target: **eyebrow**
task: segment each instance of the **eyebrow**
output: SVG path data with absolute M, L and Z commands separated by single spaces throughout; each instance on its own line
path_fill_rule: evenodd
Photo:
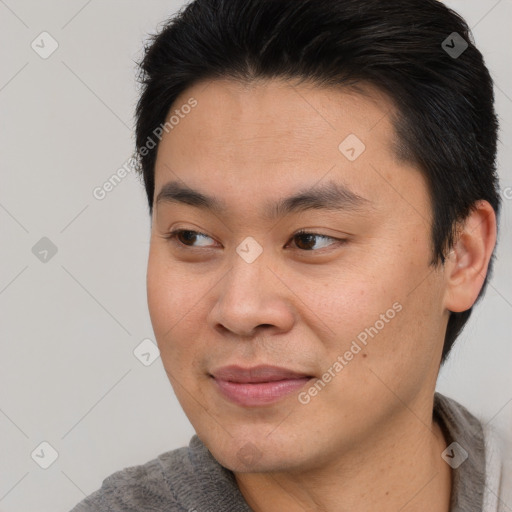
M 316 209 L 321 209 L 331 211 L 357 211 L 369 206 L 370 201 L 353 192 L 340 183 L 328 180 L 325 184 L 302 190 L 291 196 L 281 199 L 276 202 L 266 202 L 264 212 L 264 219 L 273 220 L 295 213 Z M 157 205 L 162 202 L 184 204 L 210 211 L 221 216 L 228 213 L 228 207 L 222 200 L 214 196 L 209 196 L 199 191 L 193 189 L 177 181 L 172 181 L 163 185 L 155 201 Z

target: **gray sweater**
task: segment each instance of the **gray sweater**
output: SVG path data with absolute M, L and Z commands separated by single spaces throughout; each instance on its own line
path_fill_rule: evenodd
M 132 466 L 116 472 L 104 479 L 101 487 L 73 508 L 72 512 L 251 512 L 238 487 L 233 473 L 219 464 L 198 437 L 194 434 L 188 446 L 163 453 L 156 458 L 142 465 Z M 451 512 L 512 512 L 512 481 L 510 477 L 510 455 L 504 455 L 504 439 L 500 439 L 498 434 L 486 426 L 454 400 L 435 393 L 434 412 L 450 444 L 456 441 L 468 454 L 468 458 L 453 471 L 453 483 L 451 501 Z M 458 465 L 457 457 L 464 453 L 457 447 L 445 453 L 446 460 L 452 460 L 454 466 Z

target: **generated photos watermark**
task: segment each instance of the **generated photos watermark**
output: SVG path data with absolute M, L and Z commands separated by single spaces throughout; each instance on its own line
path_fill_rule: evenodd
M 161 124 L 152 131 L 154 137 L 148 136 L 144 145 L 138 151 L 139 157 L 144 157 L 148 154 L 150 150 L 155 148 L 163 137 L 164 133 L 168 133 L 176 127 L 192 110 L 198 103 L 196 99 L 192 97 L 178 108 L 174 109 L 172 113 L 168 118 L 166 122 Z M 137 169 L 138 159 L 132 155 L 125 163 L 102 184 L 94 188 L 92 192 L 94 198 L 100 201 L 104 199 L 111 192 L 130 174 Z
M 395 302 L 386 312 L 380 315 L 378 320 L 371 326 L 366 328 L 360 332 L 352 342 L 349 349 L 343 355 L 339 355 L 336 360 L 324 373 L 321 378 L 316 380 L 306 391 L 299 393 L 298 400 L 301 404 L 306 405 L 335 377 L 353 360 L 354 356 L 361 352 L 363 346 L 367 346 L 369 340 L 375 338 L 395 317 L 403 308 L 399 302 Z

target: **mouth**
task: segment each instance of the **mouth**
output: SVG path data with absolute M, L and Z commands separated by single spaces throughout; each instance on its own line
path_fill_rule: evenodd
M 280 400 L 303 387 L 314 377 L 310 375 L 284 368 L 273 366 L 257 366 L 249 368 L 243 368 L 239 366 L 226 366 L 213 371 L 210 375 L 222 396 L 241 406 L 252 407 L 272 404 Z

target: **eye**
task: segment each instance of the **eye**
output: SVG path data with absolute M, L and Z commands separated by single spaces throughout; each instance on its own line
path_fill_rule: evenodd
M 177 243 L 187 247 L 198 247 L 192 244 L 199 238 L 208 239 L 213 240 L 208 235 L 191 230 L 178 229 L 168 233 L 165 237 L 166 239 L 171 240 Z M 209 245 L 207 243 L 203 243 L 199 245 L 202 247 L 206 247 Z
M 292 240 L 297 239 L 299 243 L 295 242 L 295 244 L 300 250 L 310 251 L 314 249 L 322 249 L 332 245 L 335 243 L 343 243 L 345 240 L 306 231 L 302 230 L 293 235 Z M 318 240 L 323 240 L 324 242 L 333 241 L 330 243 L 324 244 L 326 243 L 321 244 L 321 247 L 315 247 L 315 242 Z

